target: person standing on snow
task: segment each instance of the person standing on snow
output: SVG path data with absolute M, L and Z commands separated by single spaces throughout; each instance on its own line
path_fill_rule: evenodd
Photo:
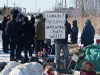
M 9 40 L 8 36 L 6 32 L 7 26 L 8 21 L 6 15 L 3 20 L 1 25 L 2 33 L 2 38 L 3 44 L 2 42 L 3 46 L 3 51 L 4 53 L 8 53 Z
M 20 24 L 18 24 L 19 11 L 18 10 L 14 10 L 11 22 L 9 22 L 7 29 L 7 33 L 9 37 L 10 43 L 10 51 L 11 49 L 10 56 L 10 61 L 17 61 L 16 58 L 17 54 L 14 53 L 18 53 L 16 51 L 18 44 L 18 43 L 20 39 Z
M 85 23 L 85 25 L 82 32 L 81 37 L 81 44 L 85 45 L 83 46 L 85 47 L 94 43 L 94 40 L 95 30 L 92 24 L 91 23 L 91 22 L 88 18 Z
M 59 72 L 61 70 L 60 65 L 60 53 L 61 49 L 62 49 L 64 53 L 65 65 L 66 70 L 68 68 L 69 60 L 69 55 L 68 42 L 68 34 L 72 33 L 71 32 L 71 26 L 69 22 L 68 24 L 67 18 L 68 16 L 66 14 L 66 18 L 65 27 L 66 28 L 65 31 L 66 36 L 65 34 L 65 39 L 56 39 L 54 40 L 55 46 L 55 50 L 56 64 L 56 68 Z
M 71 43 L 73 44 L 77 43 L 78 37 L 78 31 L 77 20 L 73 20 L 73 25 L 71 33 Z
M 36 53 L 40 52 L 39 51 L 43 50 L 45 37 L 45 27 L 44 18 L 42 14 L 40 14 L 36 17 L 38 20 L 36 28 L 35 36 L 36 44 Z
M 28 56 L 28 53 L 27 53 L 29 50 L 29 56 L 32 57 L 31 45 L 33 44 L 33 40 L 35 35 L 34 31 L 35 32 L 33 25 L 28 19 L 28 17 L 25 17 L 24 19 L 24 23 L 23 23 L 21 28 L 22 34 L 22 40 L 24 51 L 24 56 L 27 60 Z

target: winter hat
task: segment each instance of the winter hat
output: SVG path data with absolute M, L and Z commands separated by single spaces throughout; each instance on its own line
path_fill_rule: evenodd
M 83 69 L 88 71 L 92 71 L 93 69 L 93 64 L 91 62 L 87 61 L 83 63 L 82 68 Z
M 77 26 L 77 20 L 73 20 L 73 26 Z
M 25 16 L 24 21 L 28 21 L 28 17 L 26 17 Z
M 39 14 L 35 17 L 38 19 L 44 16 L 40 13 L 41 14 Z
M 66 13 L 65 18 L 66 19 L 68 19 L 68 15 Z
M 89 19 L 87 19 L 85 23 L 87 25 L 91 25 L 91 20 Z
M 16 19 L 17 15 L 19 12 L 16 8 L 13 13 L 13 19 Z
M 92 68 L 93 66 L 93 64 L 88 61 L 86 61 L 85 64 L 89 64 Z

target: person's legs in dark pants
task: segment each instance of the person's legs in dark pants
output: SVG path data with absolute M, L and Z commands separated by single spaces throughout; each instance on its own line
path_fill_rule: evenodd
M 4 53 L 8 53 L 8 45 L 9 47 L 8 41 L 5 40 L 7 39 L 3 40 L 3 49 Z
M 36 40 L 36 53 L 37 53 L 42 50 L 43 50 L 44 46 L 44 40 Z
M 29 56 L 32 57 L 32 55 L 33 49 L 32 49 L 30 44 L 29 51 Z
M 24 57 L 27 58 L 28 56 L 27 51 L 28 53 L 28 48 L 26 46 L 24 52 Z
M 15 59 L 15 55 L 16 43 L 13 41 L 11 41 L 10 48 L 11 52 L 10 53 L 10 59 L 11 61 Z
M 24 51 L 24 56 L 27 57 L 28 57 L 28 52 L 31 48 L 31 46 L 30 41 L 26 39 L 24 46 L 25 50 Z
M 29 56 L 32 57 L 32 53 L 34 50 L 34 46 L 32 45 L 34 45 L 32 40 L 30 38 L 29 43 Z
M 27 55 L 28 49 L 28 45 L 26 41 L 28 40 L 24 41 L 23 47 L 24 49 L 24 57 L 27 58 L 29 56 Z
M 40 40 L 36 40 L 36 52 L 37 54 L 40 50 L 41 52 L 41 45 Z
M 32 57 L 32 51 L 31 46 L 33 42 L 33 41 L 30 40 L 32 39 L 26 39 L 24 45 L 25 51 L 24 49 L 25 55 L 25 57 L 28 57 L 28 52 L 29 54 L 29 56 Z
M 18 59 L 22 59 L 22 55 L 21 54 L 23 50 L 23 45 L 21 41 L 19 41 L 17 45 L 16 54 L 16 58 Z
M 2 41 L 3 47 L 3 49 L 4 53 L 8 53 L 8 47 L 10 43 L 9 44 L 9 39 L 7 35 L 4 33 L 2 35 L 2 39 L 3 43 Z
M 21 61 L 21 63 L 25 63 L 29 61 L 28 54 L 29 46 L 26 42 L 23 46 L 24 52 L 24 57 Z

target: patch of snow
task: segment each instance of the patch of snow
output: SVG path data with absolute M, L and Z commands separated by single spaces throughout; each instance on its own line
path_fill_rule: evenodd
M 12 69 L 12 71 L 8 74 L 11 75 L 15 75 L 16 72 L 16 75 L 42 75 L 43 71 L 43 66 L 40 64 L 36 62 L 33 62 L 29 63 L 21 64 Z
M 1 72 L 1 75 L 42 75 L 43 71 L 43 66 L 40 64 L 36 62 L 32 62 L 23 64 L 19 64 L 18 62 L 11 61 L 13 62 L 9 62 Z
M 9 62 L 1 72 L 1 75 L 9 75 L 9 74 L 15 66 L 19 65 L 19 63 L 17 62 L 16 62 L 13 61 Z

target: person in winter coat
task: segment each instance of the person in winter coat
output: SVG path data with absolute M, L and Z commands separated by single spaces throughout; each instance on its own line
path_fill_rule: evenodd
M 36 53 L 37 53 L 42 50 L 44 46 L 45 34 L 45 26 L 44 19 L 42 14 L 39 14 L 36 18 L 38 19 L 38 23 L 37 23 L 35 35 L 36 45 Z
M 34 35 L 33 39 L 32 42 L 33 40 L 32 46 L 33 44 L 32 49 L 36 48 L 35 47 L 35 18 L 32 14 L 31 16 L 30 23 L 32 24 L 34 32 L 33 31 Z
M 82 32 L 81 37 L 81 44 L 85 45 L 84 46 L 84 47 L 90 45 L 94 43 L 94 39 L 95 31 L 93 26 L 92 25 L 90 20 L 88 18 L 85 23 L 85 25 Z
M 19 26 L 20 29 L 19 34 L 20 34 L 18 44 L 17 42 L 16 54 L 16 58 L 17 60 L 21 60 L 23 58 L 21 54 L 23 50 L 23 44 L 22 37 L 22 33 L 21 28 L 24 21 L 24 17 L 26 17 L 22 14 L 20 14 L 19 17 L 18 22 L 17 22 Z
M 71 33 L 71 43 L 73 44 L 77 43 L 78 37 L 78 31 L 77 20 L 73 20 L 73 25 Z
M 11 22 L 9 22 L 7 30 L 7 33 L 9 37 L 10 43 L 10 48 L 11 52 L 10 53 L 10 61 L 16 61 L 17 53 L 18 52 L 15 52 L 17 48 L 18 43 L 21 35 L 20 36 L 21 31 L 20 33 L 20 26 L 21 28 L 20 24 L 18 24 L 19 11 L 18 10 L 14 10 L 13 15 L 13 17 L 11 18 L 13 18 Z M 16 54 L 15 55 L 15 53 L 16 53 Z
M 9 48 L 8 48 L 10 44 L 8 35 L 7 34 L 6 29 L 7 29 L 10 16 L 10 15 L 6 16 L 5 16 L 2 22 L 2 26 L 1 24 L 2 30 L 2 35 L 3 47 L 3 51 L 4 53 L 8 53 Z
M 31 17 L 30 21 L 33 25 L 33 27 L 35 23 L 35 19 L 34 15 L 31 15 Z
M 28 17 L 25 17 L 24 20 L 24 22 L 21 28 L 22 34 L 22 38 L 24 50 L 24 57 L 27 58 L 28 58 L 28 54 L 27 56 L 28 53 L 27 53 L 29 50 L 29 56 L 32 57 L 31 45 L 32 45 L 35 34 L 34 32 L 35 32 L 33 25 L 29 20 L 28 22 Z

